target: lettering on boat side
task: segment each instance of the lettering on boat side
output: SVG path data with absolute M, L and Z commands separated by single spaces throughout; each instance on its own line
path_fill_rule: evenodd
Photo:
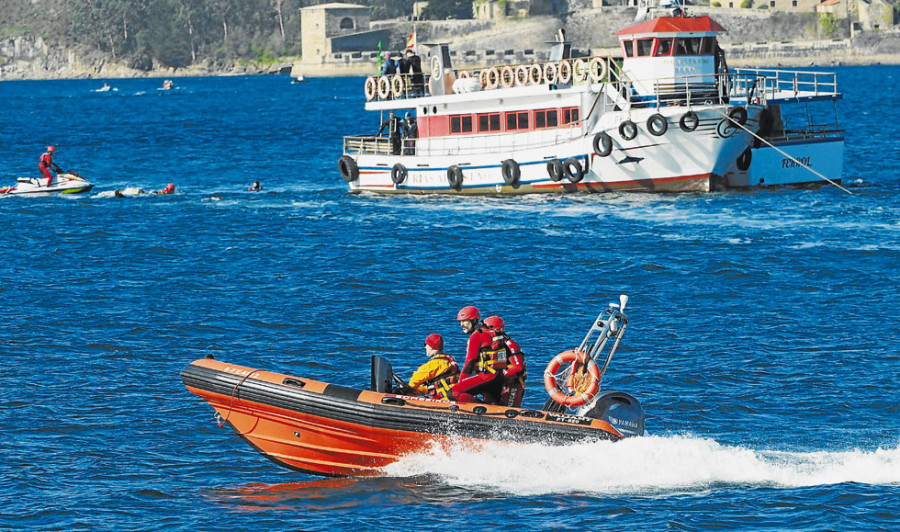
M 786 158 L 782 159 L 782 169 L 796 168 L 804 165 L 811 168 L 811 156 L 804 157 L 798 158 L 797 157 L 796 161 L 791 159 Z
M 438 399 L 434 399 L 429 397 L 419 396 L 397 395 L 386 395 L 386 397 L 393 397 L 400 398 L 408 402 L 424 402 L 431 403 L 450 404 L 450 402 Z
M 593 421 L 589 418 L 582 417 L 580 416 L 566 415 L 548 414 L 546 418 L 548 421 L 552 421 L 571 424 L 582 425 L 590 425 Z
M 628 427 L 634 429 L 639 429 L 639 424 L 634 421 L 620 419 L 618 418 L 610 417 L 609 419 L 610 423 L 616 426 L 621 426 Z
M 256 372 L 258 370 L 248 370 L 235 368 L 227 366 L 221 371 L 228 373 L 240 376 L 247 376 L 251 374 Z

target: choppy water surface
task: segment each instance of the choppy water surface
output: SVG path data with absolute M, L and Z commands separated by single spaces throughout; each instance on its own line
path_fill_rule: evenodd
M 838 68 L 845 94 L 839 117 L 847 132 L 844 178 L 852 196 L 832 187 L 689 195 L 614 194 L 516 198 L 439 198 L 350 196 L 336 171 L 342 135 L 375 131 L 379 118 L 364 113 L 361 79 L 329 79 L 291 85 L 286 77 L 176 79 L 177 91 L 158 92 L 159 80 L 111 80 L 116 92 L 96 93 L 97 80 L 0 83 L 0 159 L 3 185 L 37 172 L 36 161 L 46 143 L 58 144 L 57 161 L 97 183 L 88 197 L 0 199 L 3 244 L 0 252 L 3 383 L 0 394 L 2 530 L 413 530 L 517 528 L 531 530 L 670 529 L 685 530 L 894 530 L 900 520 L 900 416 L 898 410 L 900 303 L 900 146 L 890 125 L 900 121 L 900 109 L 890 97 L 875 105 L 864 90 L 897 86 L 900 67 Z M 279 469 L 214 421 L 211 408 L 185 390 L 177 373 L 191 361 L 212 352 L 218 359 L 359 387 L 368 384 L 370 354 L 386 355 L 403 374 L 421 363 L 423 338 L 432 331 L 445 335 L 450 353 L 460 354 L 465 340 L 453 318 L 466 303 L 502 316 L 530 358 L 529 407 L 544 403 L 539 374 L 551 355 L 577 344 L 598 312 L 621 293 L 628 293 L 630 326 L 604 385 L 636 394 L 645 405 L 649 438 L 562 447 L 488 445 L 480 449 L 424 450 L 387 468 L 382 478 L 325 480 Z M 107 193 L 130 185 L 154 190 L 175 182 L 177 195 L 115 199 Z M 264 193 L 245 191 L 254 180 L 262 181 Z

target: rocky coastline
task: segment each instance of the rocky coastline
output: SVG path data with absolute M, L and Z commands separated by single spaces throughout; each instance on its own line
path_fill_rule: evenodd
M 57 79 L 97 79 L 288 74 L 312 77 L 370 75 L 374 71 L 372 53 L 346 54 L 311 61 L 296 57 L 284 57 L 275 62 L 238 61 L 227 63 L 201 60 L 185 68 L 166 68 L 149 61 L 136 65 L 134 60 L 124 61 L 95 50 L 82 47 L 62 48 L 49 45 L 41 38 L 27 35 L 0 40 L 0 80 Z M 792 14 L 767 14 L 745 10 L 716 10 L 711 8 L 709 14 L 729 30 L 719 37 L 731 66 L 784 67 L 820 67 L 850 65 L 900 64 L 900 31 L 865 33 L 834 39 L 824 39 L 816 33 L 814 15 Z M 468 21 L 422 22 L 418 33 L 433 42 L 449 42 L 452 49 L 460 51 L 454 64 L 462 69 L 510 61 L 510 52 L 521 55 L 523 50 L 542 54 L 558 28 L 564 27 L 577 50 L 586 55 L 618 54 L 614 32 L 633 23 L 635 12 L 632 8 L 616 10 L 607 9 L 582 10 L 564 17 L 536 17 L 520 20 L 489 23 Z M 402 21 L 396 21 L 398 39 L 408 30 Z

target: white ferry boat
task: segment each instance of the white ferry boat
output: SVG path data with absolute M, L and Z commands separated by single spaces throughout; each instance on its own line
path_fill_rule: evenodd
M 837 87 L 836 73 L 810 71 L 795 71 L 768 69 L 737 69 L 738 74 L 764 80 L 764 85 L 759 88 L 765 93 L 766 107 L 760 117 L 759 128 L 750 146 L 745 149 L 725 174 L 726 187 L 737 188 L 821 184 L 828 182 L 836 184 L 841 182 L 843 163 L 844 131 L 839 125 L 836 104 L 842 96 Z
M 570 57 L 571 44 L 561 39 L 552 49 L 549 62 L 455 71 L 451 66 L 448 46 L 434 45 L 424 87 L 409 74 L 367 78 L 365 85 L 367 111 L 393 112 L 398 119 L 408 112 L 417 124 L 418 138 L 399 139 L 402 128 L 396 119 L 379 135 L 345 137 L 339 171 L 353 192 L 483 194 L 511 194 L 617 190 L 670 192 L 711 190 L 725 186 L 724 176 L 753 139 L 767 97 L 762 76 L 728 71 L 715 35 L 723 28 L 709 17 L 657 17 L 618 32 L 623 57 Z

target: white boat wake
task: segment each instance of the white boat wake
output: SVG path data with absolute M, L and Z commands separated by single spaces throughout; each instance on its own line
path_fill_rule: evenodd
M 499 491 L 521 496 L 570 493 L 617 494 L 703 491 L 718 486 L 800 487 L 851 482 L 878 485 L 900 485 L 900 445 L 891 449 L 801 452 L 758 450 L 737 446 L 722 445 L 711 439 L 688 436 L 649 436 L 623 440 L 615 443 L 601 442 L 552 447 L 533 444 L 520 446 L 491 442 L 476 450 L 461 445 L 448 451 L 436 448 L 407 456 L 385 468 L 385 474 L 394 477 L 437 475 L 450 485 L 465 488 Z

